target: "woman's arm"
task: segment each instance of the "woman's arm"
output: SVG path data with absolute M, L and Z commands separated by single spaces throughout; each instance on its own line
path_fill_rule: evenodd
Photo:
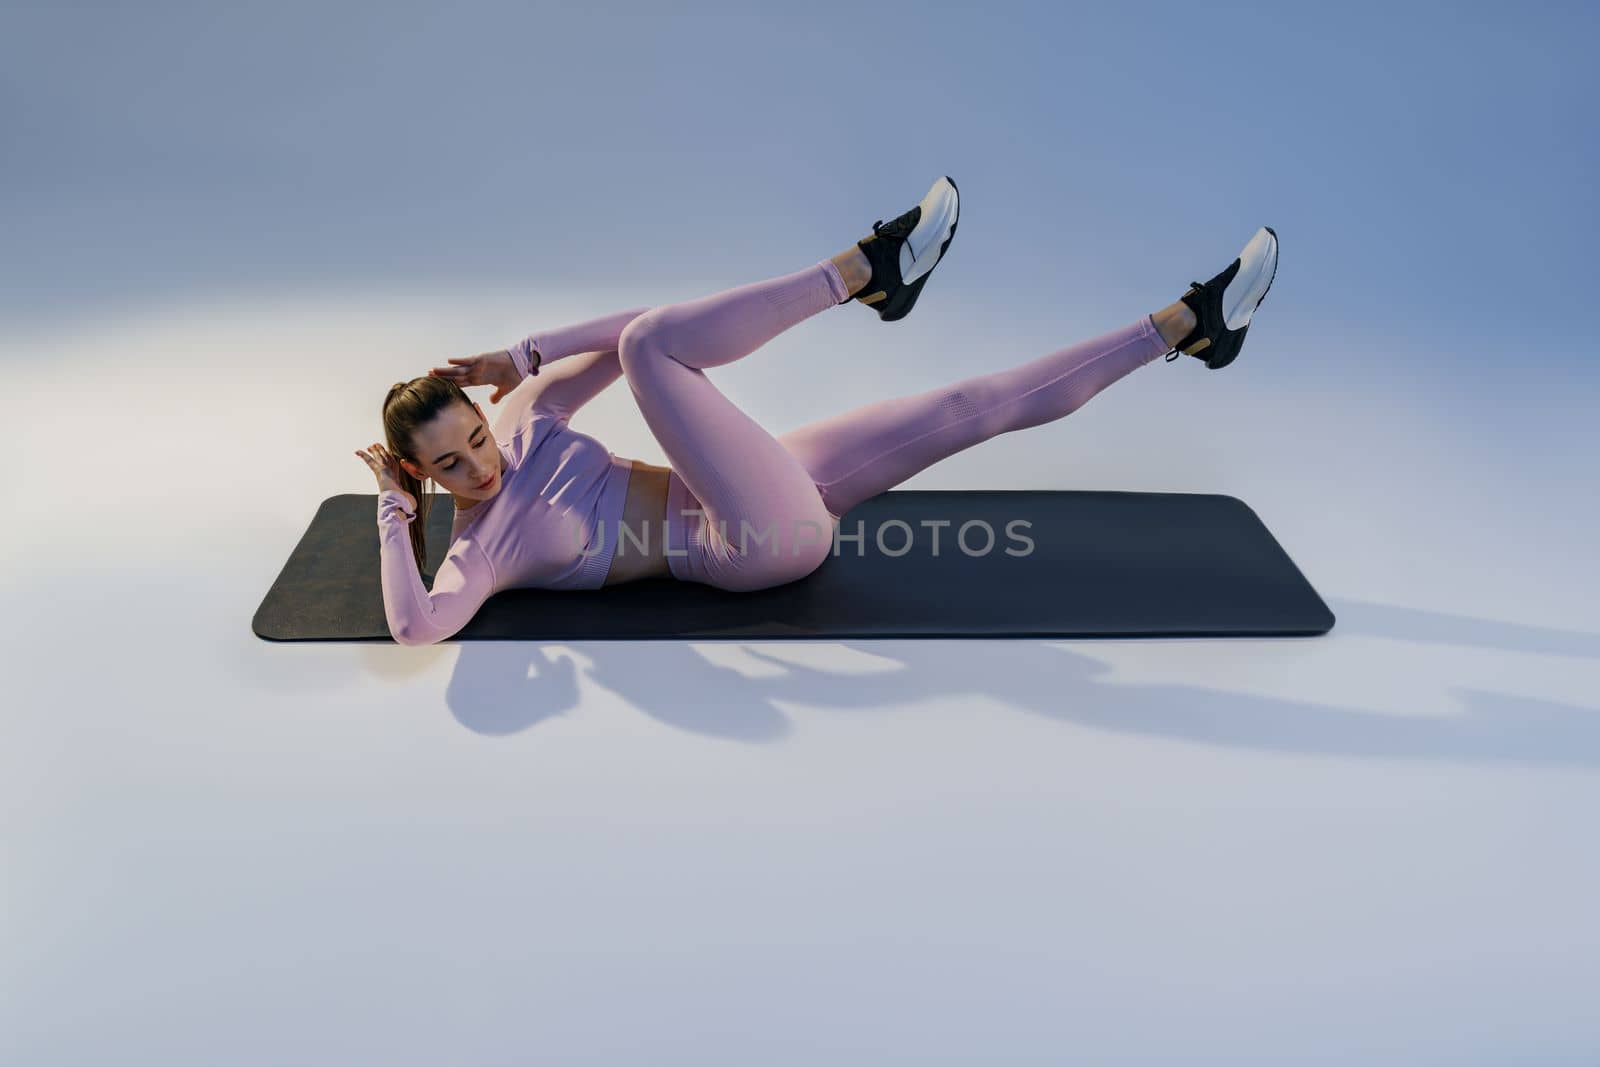
M 530 335 L 507 350 L 519 375 L 524 378 L 535 368 L 541 383 L 529 409 L 568 418 L 623 375 L 618 349 L 621 334 L 629 323 L 650 309 L 642 307 Z
M 533 366 L 538 366 L 542 377 L 544 367 L 578 353 L 616 351 L 625 326 L 651 308 L 642 307 L 531 334 L 508 349 L 520 378 L 528 377 Z
M 541 372 L 538 378 L 537 392 L 530 405 L 532 411 L 551 414 L 568 419 L 585 404 L 623 376 L 619 353 L 615 349 L 607 351 L 586 352 L 562 361 L 553 369 Z
M 402 645 L 427 645 L 444 640 L 463 628 L 495 589 L 492 564 L 477 545 L 469 540 L 457 542 L 442 562 L 435 577 L 431 595 L 422 582 L 410 540 L 408 525 L 415 517 L 411 495 L 394 489 L 379 492 L 377 517 L 380 530 L 380 562 L 382 595 L 389 628 L 394 639 Z

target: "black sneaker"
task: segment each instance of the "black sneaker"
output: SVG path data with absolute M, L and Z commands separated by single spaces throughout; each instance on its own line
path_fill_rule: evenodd
M 866 285 L 852 297 L 876 309 L 882 321 L 897 321 L 909 314 L 934 267 L 938 264 L 953 240 L 959 213 L 959 194 L 954 182 L 946 176 L 936 181 L 919 204 L 886 224 L 881 219 L 873 224 L 874 234 L 856 242 L 872 265 L 872 276 Z
M 1179 299 L 1195 313 L 1198 324 L 1167 353 L 1169 363 L 1183 353 L 1202 359 L 1210 369 L 1219 369 L 1231 363 L 1239 353 L 1254 312 L 1263 300 L 1274 279 L 1278 260 L 1278 242 L 1275 230 L 1262 226 L 1228 267 L 1205 284 L 1191 282 L 1191 289 Z

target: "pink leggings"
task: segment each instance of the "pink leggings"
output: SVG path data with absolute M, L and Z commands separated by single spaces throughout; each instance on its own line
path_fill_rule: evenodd
M 744 592 L 791 582 L 807 575 L 831 555 L 837 520 L 850 509 L 945 458 L 997 435 L 1059 419 L 1080 407 L 1104 387 L 1169 351 L 1148 314 L 1135 323 L 1012 368 L 961 380 L 943 388 L 872 403 L 775 437 L 728 399 L 702 371 L 746 356 L 783 331 L 847 298 L 848 289 L 830 259 L 801 271 L 647 311 L 630 323 L 619 338 L 619 359 L 638 407 L 669 461 L 667 564 L 676 578 Z

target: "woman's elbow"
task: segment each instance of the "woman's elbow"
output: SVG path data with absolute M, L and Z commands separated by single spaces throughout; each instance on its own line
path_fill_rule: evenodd
M 410 626 L 395 627 L 392 624 L 390 628 L 392 637 L 398 644 L 406 646 L 423 646 L 435 644 L 445 639 L 449 634 L 433 629 Z

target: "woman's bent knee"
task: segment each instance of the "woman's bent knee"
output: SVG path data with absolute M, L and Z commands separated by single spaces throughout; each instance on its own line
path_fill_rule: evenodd
M 619 336 L 618 343 L 619 357 L 626 361 L 631 353 L 636 354 L 647 350 L 654 351 L 664 347 L 669 321 L 667 314 L 669 307 L 664 305 L 653 308 L 630 321 Z

